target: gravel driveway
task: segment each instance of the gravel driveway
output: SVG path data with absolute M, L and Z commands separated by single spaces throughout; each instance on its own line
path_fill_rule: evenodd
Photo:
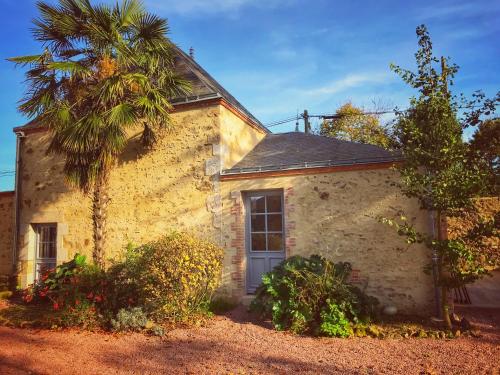
M 500 310 L 486 309 L 474 310 L 473 319 L 483 332 L 480 338 L 463 337 L 452 340 L 419 339 L 381 340 L 369 338 L 337 339 L 302 337 L 274 331 L 253 321 L 241 307 L 225 316 L 216 317 L 207 327 L 191 329 L 179 329 L 169 332 L 165 338 L 150 337 L 140 334 L 127 334 L 117 335 L 76 331 L 41 331 L 0 327 L 0 374 L 159 374 L 288 374 L 292 373 L 313 374 L 369 374 L 376 373 L 399 374 L 500 374 Z M 470 312 L 464 311 L 465 316 L 471 316 Z

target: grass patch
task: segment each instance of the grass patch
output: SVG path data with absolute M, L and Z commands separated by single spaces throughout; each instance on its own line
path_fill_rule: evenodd
M 27 328 L 51 328 L 57 325 L 58 315 L 49 305 L 28 305 L 15 301 L 11 301 L 4 307 L 0 309 L 0 325 L 12 327 Z
M 12 292 L 7 290 L 8 291 L 0 291 L 0 300 L 7 299 L 11 298 L 13 294 Z
M 354 336 L 361 337 L 373 337 L 381 339 L 390 338 L 394 339 L 413 338 L 422 338 L 449 339 L 458 337 L 462 335 L 477 337 L 478 332 L 473 330 L 460 330 L 460 328 L 456 328 L 452 331 L 444 330 L 430 322 L 428 318 L 418 316 L 402 315 L 384 316 L 381 320 L 376 323 L 367 325 L 355 325 L 353 330 Z

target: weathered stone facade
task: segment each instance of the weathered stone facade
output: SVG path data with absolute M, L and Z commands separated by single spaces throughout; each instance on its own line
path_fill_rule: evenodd
M 120 253 L 129 242 L 138 244 L 146 242 L 172 230 L 187 231 L 220 244 L 221 205 L 218 178 L 222 162 L 235 139 L 221 143 L 221 121 L 226 123 L 233 121 L 241 132 L 241 119 L 221 105 L 214 104 L 207 106 L 178 108 L 172 115 L 173 126 L 171 131 L 165 134 L 151 152 L 142 153 L 137 135 L 132 135 L 130 143 L 111 174 L 109 192 L 111 199 L 109 207 L 107 226 L 107 256 L 112 257 Z M 28 134 L 21 147 L 22 177 L 20 193 L 21 208 L 19 249 L 20 283 L 23 286 L 33 281 L 35 249 L 33 223 L 57 223 L 58 233 L 58 263 L 65 261 L 77 252 L 91 255 L 92 245 L 92 231 L 90 215 L 90 198 L 67 186 L 62 173 L 62 162 L 54 155 L 45 155 L 50 134 L 42 131 Z
M 9 191 L 7 192 L 0 192 L 0 276 L 10 275 L 12 271 L 12 253 L 13 247 L 14 225 L 14 216 L 15 212 L 14 199 L 15 195 L 14 192 Z
M 390 229 L 377 221 L 376 216 L 391 217 L 403 210 L 421 231 L 429 231 L 427 212 L 419 210 L 418 203 L 407 199 L 393 184 L 398 178 L 397 172 L 389 169 L 351 171 L 322 174 L 291 176 L 228 181 L 222 181 L 223 223 L 223 244 L 227 252 L 224 268 L 224 286 L 227 294 L 238 297 L 246 293 L 244 286 L 245 278 L 244 208 L 243 195 L 247 191 L 283 189 L 284 198 L 286 256 L 320 254 L 336 261 L 347 261 L 352 263 L 354 270 L 352 279 L 369 293 L 378 297 L 382 304 L 393 304 L 401 310 L 411 311 L 424 310 L 430 307 L 432 302 L 432 279 L 423 272 L 423 266 L 429 262 L 429 252 L 424 246 L 414 245 L 408 248 L 403 239 Z
M 428 251 L 419 245 L 406 249 L 403 239 L 375 219 L 377 215 L 390 216 L 400 211 L 405 211 L 421 230 L 428 230 L 427 214 L 419 210 L 417 203 L 404 197 L 393 183 L 398 177 L 396 172 L 388 169 L 345 171 L 330 173 L 221 181 L 220 170 L 234 167 L 264 136 L 264 132 L 245 120 L 244 116 L 217 102 L 179 106 L 172 115 L 173 129 L 164 135 L 152 151 L 144 153 L 138 141 L 138 134 L 131 134 L 131 141 L 110 176 L 109 194 L 111 198 L 107 224 L 107 257 L 115 257 L 130 243 L 141 244 L 174 230 L 186 231 L 219 244 L 226 249 L 222 292 L 240 298 L 246 291 L 245 209 L 242 198 L 245 191 L 283 189 L 286 256 L 322 254 L 336 261 L 350 261 L 354 266 L 353 281 L 380 299 L 383 304 L 393 304 L 402 310 L 421 310 L 430 306 L 432 295 L 431 279 L 421 270 L 428 261 Z M 19 243 L 19 285 L 24 286 L 33 281 L 35 262 L 35 238 L 33 223 L 57 223 L 57 263 L 65 262 L 77 252 L 91 256 L 92 248 L 91 204 L 89 197 L 70 187 L 64 180 L 61 159 L 45 154 L 50 136 L 46 131 L 27 133 L 21 144 Z

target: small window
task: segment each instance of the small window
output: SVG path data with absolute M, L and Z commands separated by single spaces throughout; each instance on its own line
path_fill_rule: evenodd
M 34 227 L 36 238 L 36 259 L 35 280 L 37 280 L 47 271 L 56 268 L 57 252 L 57 224 L 36 224 Z

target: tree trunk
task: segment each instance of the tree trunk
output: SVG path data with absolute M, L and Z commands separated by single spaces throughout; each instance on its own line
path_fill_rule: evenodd
M 445 325 L 448 330 L 452 330 L 452 325 L 449 312 L 448 299 L 448 287 L 444 283 L 445 276 L 443 270 L 442 261 L 441 257 L 439 268 L 439 281 L 441 285 L 441 302 L 442 316 L 444 320 Z M 442 223 L 442 211 L 437 209 L 437 225 L 438 241 L 443 241 L 444 237 Z
M 99 177 L 94 186 L 93 199 L 93 231 L 94 243 L 93 258 L 95 265 L 101 268 L 104 268 L 104 258 L 105 240 L 106 230 L 107 208 L 109 200 L 107 193 L 107 181 L 105 178 Z

